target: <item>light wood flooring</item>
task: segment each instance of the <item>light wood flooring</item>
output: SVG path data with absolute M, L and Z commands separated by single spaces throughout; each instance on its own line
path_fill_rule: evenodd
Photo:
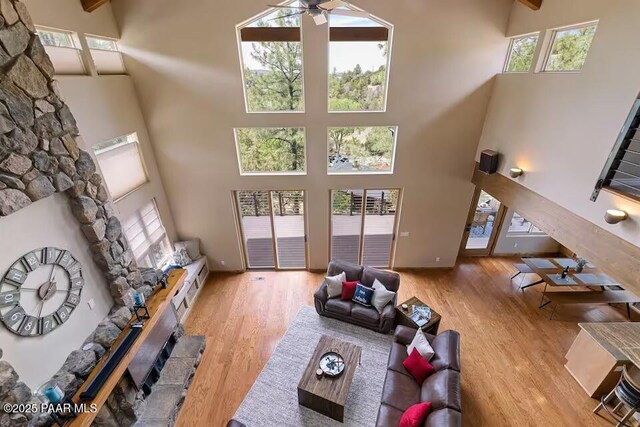
M 564 306 L 559 308 L 554 320 L 549 320 L 550 308 L 537 309 L 543 284 L 529 288 L 523 293 L 518 289 L 521 275 L 511 282 L 513 258 L 462 258 L 454 269 L 410 271 L 401 272 L 400 301 L 414 295 L 426 302 L 442 315 L 441 330 L 454 329 L 461 333 L 463 418 L 465 426 L 608 426 L 610 422 L 591 413 L 597 402 L 588 397 L 564 368 L 564 356 L 578 332 L 577 322 L 625 321 L 623 307 L 597 306 Z M 178 426 L 224 426 L 233 415 L 301 306 L 313 304 L 313 295 L 323 275 L 306 272 L 253 272 L 241 274 L 212 274 L 203 290 L 185 326 L 187 334 L 206 335 L 207 347 L 178 419 Z M 534 276 L 529 275 L 524 283 L 532 281 Z

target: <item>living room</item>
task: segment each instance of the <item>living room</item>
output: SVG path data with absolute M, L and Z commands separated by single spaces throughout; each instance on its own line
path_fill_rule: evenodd
M 120 426 L 181 425 L 249 426 L 298 425 L 404 426 L 497 425 L 635 425 L 640 396 L 639 276 L 640 146 L 635 134 L 640 122 L 638 58 L 634 53 L 640 7 L 635 1 L 570 0 L 342 1 L 317 0 L 172 3 L 166 0 L 0 0 L 0 267 L 3 276 L 0 289 L 0 425 Z

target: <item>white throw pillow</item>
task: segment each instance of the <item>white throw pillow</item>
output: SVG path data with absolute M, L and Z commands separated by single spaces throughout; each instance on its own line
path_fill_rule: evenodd
M 432 359 L 435 353 L 433 349 L 430 345 L 426 337 L 421 329 L 418 329 L 414 338 L 411 343 L 407 347 L 407 351 L 410 356 L 414 348 L 428 361 Z
M 342 272 L 341 274 L 334 276 L 330 277 L 328 276 L 324 278 L 327 282 L 327 289 L 328 297 L 331 298 L 340 297 L 342 294 L 342 283 L 346 281 L 346 273 Z
M 373 286 L 374 291 L 371 303 L 377 310 L 381 314 L 385 306 L 394 299 L 396 293 L 388 290 L 386 288 L 382 283 L 375 278 Z

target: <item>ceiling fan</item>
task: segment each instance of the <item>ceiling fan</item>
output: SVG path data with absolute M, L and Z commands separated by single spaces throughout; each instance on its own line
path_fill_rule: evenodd
M 348 1 L 342 0 L 297 0 L 303 6 L 277 5 L 268 5 L 271 7 L 284 9 L 297 10 L 299 11 L 294 13 L 273 19 L 280 19 L 285 17 L 296 16 L 306 14 L 312 17 L 317 25 L 322 25 L 328 22 L 327 15 L 337 15 L 359 17 L 365 18 L 370 16 L 368 12 L 344 8 L 345 9 L 337 9 L 340 7 L 349 5 Z

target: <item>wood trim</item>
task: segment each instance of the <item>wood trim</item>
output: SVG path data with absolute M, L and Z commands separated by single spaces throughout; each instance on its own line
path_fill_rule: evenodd
M 177 269 L 169 272 L 168 284 L 167 288 L 158 288 L 148 300 L 147 305 L 151 317 L 145 322 L 141 333 L 115 369 L 93 401 L 84 403 L 97 405 L 97 412 L 90 411 L 81 413 L 68 424 L 69 427 L 87 427 L 91 426 L 96 416 L 127 369 L 128 365 L 133 359 L 144 342 L 171 303 L 172 299 L 180 289 L 187 275 L 186 269 Z M 73 397 L 75 403 L 82 402 L 79 397 L 102 367 L 108 358 L 108 352 L 98 363 L 87 379 Z M 111 348 L 116 348 L 131 326 L 127 326 L 113 344 Z
M 81 0 L 82 7 L 85 12 L 92 12 L 101 6 L 105 4 L 110 2 L 110 0 Z
M 389 40 L 389 29 L 385 27 L 334 27 L 330 29 L 330 42 L 361 42 L 365 41 L 380 42 L 385 42 Z
M 542 6 L 542 4 L 543 0 L 518 0 L 519 2 L 533 10 L 539 10 Z
M 301 32 L 299 27 L 245 27 L 240 30 L 241 38 L 241 42 L 301 42 Z M 362 42 L 366 41 L 377 42 L 384 42 L 389 40 L 389 29 L 385 27 L 335 27 L 330 29 L 330 35 L 329 37 L 331 42 Z
M 241 42 L 301 42 L 301 32 L 299 27 L 245 27 L 240 30 L 241 38 Z
M 489 193 L 507 206 L 515 210 L 565 247 L 569 248 L 592 262 L 600 269 L 617 281 L 626 289 L 640 295 L 640 265 L 637 261 L 640 257 L 640 248 L 572 212 L 531 190 L 500 174 L 493 174 L 489 175 L 479 171 L 477 167 L 471 180 L 475 185 Z

